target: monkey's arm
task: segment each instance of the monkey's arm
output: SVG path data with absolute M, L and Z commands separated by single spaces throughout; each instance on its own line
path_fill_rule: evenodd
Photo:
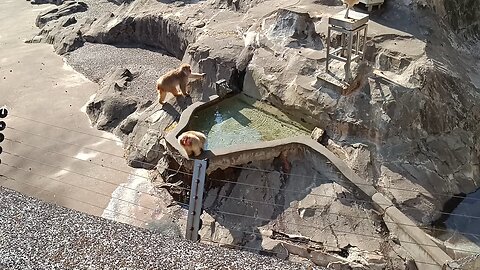
M 196 79 L 202 79 L 205 75 L 205 73 L 194 73 L 192 72 L 189 77 L 189 78 Z

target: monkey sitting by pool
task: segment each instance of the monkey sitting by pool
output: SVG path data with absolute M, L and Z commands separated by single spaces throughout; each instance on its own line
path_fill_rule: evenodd
M 193 152 L 194 156 L 199 156 L 204 148 L 206 140 L 206 136 L 202 133 L 197 131 L 186 131 L 179 136 L 178 139 L 179 144 L 184 148 L 187 153 L 188 157 L 192 155 Z
M 162 105 L 164 102 L 168 91 L 175 96 L 188 95 L 187 90 L 187 86 L 189 78 L 196 79 L 203 79 L 206 73 L 192 73 L 190 64 L 182 64 L 181 66 L 173 70 L 169 71 L 157 80 L 156 85 L 159 97 L 159 101 Z M 180 88 L 181 92 L 178 91 L 178 85 Z

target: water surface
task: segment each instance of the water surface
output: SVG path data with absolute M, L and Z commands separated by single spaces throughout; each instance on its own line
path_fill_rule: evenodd
M 216 104 L 196 112 L 192 116 L 190 123 L 190 129 L 201 131 L 207 135 L 207 149 L 212 149 L 228 147 L 238 144 L 249 144 L 264 141 L 269 141 L 302 135 L 310 135 L 311 128 L 302 123 L 293 120 L 275 107 L 248 97 L 242 94 L 240 94 L 224 100 Z

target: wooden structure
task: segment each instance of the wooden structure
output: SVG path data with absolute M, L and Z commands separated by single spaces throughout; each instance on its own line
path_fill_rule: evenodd
M 329 64 L 332 59 L 345 62 L 345 81 L 350 81 L 351 77 L 351 72 L 350 67 L 352 61 L 363 58 L 367 36 L 368 22 L 369 18 L 368 15 L 350 10 L 349 18 L 345 18 L 346 9 L 329 18 L 329 24 L 327 34 L 327 52 L 326 71 L 329 72 Z M 332 50 L 331 47 L 331 35 L 332 31 L 341 32 L 341 39 L 340 46 Z

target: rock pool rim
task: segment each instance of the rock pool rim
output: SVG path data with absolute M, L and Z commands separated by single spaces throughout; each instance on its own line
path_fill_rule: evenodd
M 411 247 L 420 253 L 422 251 L 427 253 L 430 260 L 426 263 L 424 257 L 414 257 L 417 263 L 421 266 L 425 263 L 428 265 L 433 263 L 442 266 L 453 259 L 429 237 L 424 231 L 417 227 L 415 223 L 398 209 L 393 202 L 377 191 L 373 185 L 368 185 L 368 183 L 354 172 L 346 163 L 322 145 L 307 136 L 298 136 L 284 139 L 240 145 L 232 147 L 215 149 L 205 151 L 196 159 L 209 159 L 209 165 L 207 169 L 207 174 L 217 169 L 224 169 L 234 165 L 245 164 L 255 158 L 259 160 L 263 160 L 276 157 L 282 152 L 302 149 L 313 151 L 323 156 L 358 190 L 372 200 L 372 206 L 386 217 L 398 223 L 398 229 L 419 245 Z M 165 136 L 165 140 L 170 146 L 178 151 L 184 159 L 190 161 L 186 166 L 193 166 L 193 159 L 189 158 L 185 151 L 180 145 L 177 140 L 177 136 L 187 129 L 191 117 L 196 111 L 206 107 L 214 105 L 231 95 L 221 97 L 217 95 L 212 95 L 205 101 L 198 101 L 187 107 L 182 113 L 179 121 L 176 127 Z

